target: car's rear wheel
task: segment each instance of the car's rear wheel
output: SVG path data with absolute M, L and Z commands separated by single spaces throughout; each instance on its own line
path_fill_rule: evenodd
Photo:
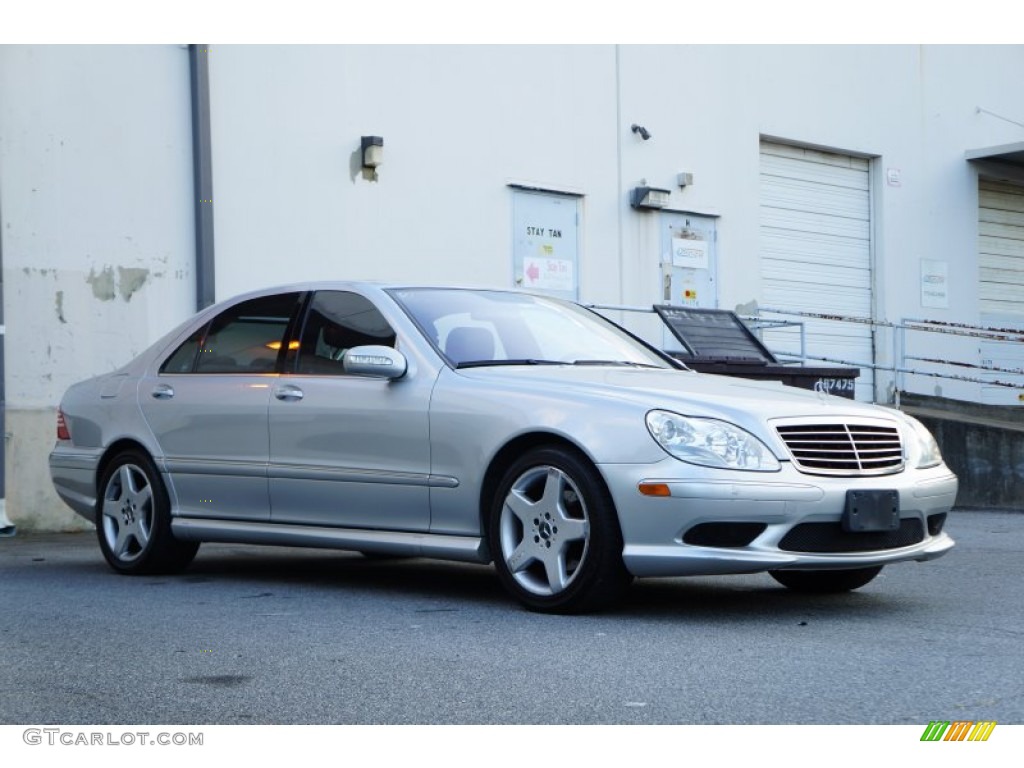
M 807 593 L 837 593 L 853 590 L 868 584 L 881 572 L 882 566 L 868 568 L 835 570 L 777 570 L 768 572 L 774 579 L 791 590 Z
M 599 609 L 612 603 L 623 594 L 632 579 L 622 563 L 622 538 L 612 500 L 598 472 L 584 457 L 564 449 L 551 447 L 532 450 L 509 467 L 498 487 L 489 518 L 489 540 L 499 578 L 507 590 L 531 610 L 555 613 L 575 613 Z
M 96 521 L 99 544 L 105 558 L 112 568 L 125 574 L 146 574 L 179 571 L 189 564 L 198 550 L 199 543 L 176 540 L 171 530 L 168 494 L 161 478 L 150 458 L 140 451 L 130 450 L 117 455 L 106 468 L 101 479 Z

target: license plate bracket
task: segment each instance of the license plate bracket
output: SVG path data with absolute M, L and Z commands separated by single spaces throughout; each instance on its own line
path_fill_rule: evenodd
M 874 532 L 899 530 L 900 523 L 899 492 L 894 490 L 848 490 L 842 520 L 843 530 L 850 532 Z

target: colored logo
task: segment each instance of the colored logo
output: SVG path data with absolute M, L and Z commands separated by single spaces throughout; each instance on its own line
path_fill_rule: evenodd
M 997 721 L 930 721 L 920 740 L 925 741 L 987 741 L 997 724 Z

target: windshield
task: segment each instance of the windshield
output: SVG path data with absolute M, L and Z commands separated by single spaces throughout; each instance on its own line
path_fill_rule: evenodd
M 618 365 L 671 368 L 666 361 L 633 339 L 612 323 L 575 304 L 545 297 L 507 292 L 452 289 L 410 289 L 390 291 L 441 352 L 455 366 L 568 364 L 585 365 Z

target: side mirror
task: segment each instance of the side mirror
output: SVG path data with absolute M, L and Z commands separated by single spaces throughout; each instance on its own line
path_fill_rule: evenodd
M 352 347 L 344 353 L 343 366 L 346 373 L 388 379 L 397 379 L 405 375 L 408 365 L 406 358 L 402 353 L 392 347 L 373 345 Z

